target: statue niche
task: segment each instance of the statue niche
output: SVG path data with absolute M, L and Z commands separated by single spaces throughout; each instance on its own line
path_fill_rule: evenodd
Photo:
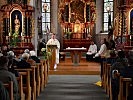
M 11 28 L 10 26 L 11 30 L 10 28 L 11 32 L 12 33 L 18 33 L 16 34 L 21 35 L 22 29 L 22 15 L 20 11 L 18 10 L 14 10 L 11 14 L 11 18 L 10 16 L 11 20 L 10 18 L 11 22 Z

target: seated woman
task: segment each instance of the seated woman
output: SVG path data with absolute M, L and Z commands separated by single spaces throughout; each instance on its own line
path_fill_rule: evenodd
M 40 60 L 36 55 L 35 51 L 30 51 L 30 59 L 34 60 L 36 63 L 40 63 Z
M 86 60 L 88 61 L 93 60 L 93 56 L 97 53 L 97 45 L 93 43 L 95 42 L 93 41 L 91 41 L 91 44 L 89 48 L 87 53 L 86 54 Z

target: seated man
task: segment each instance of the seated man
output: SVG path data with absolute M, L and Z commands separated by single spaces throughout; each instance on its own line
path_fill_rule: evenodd
M 86 60 L 88 61 L 93 60 L 93 56 L 97 53 L 97 45 L 93 43 L 95 42 L 93 41 L 92 41 L 87 53 L 86 54 Z
M 13 81 L 13 86 L 14 96 L 14 100 L 19 100 L 19 92 L 18 83 L 16 78 L 14 74 L 8 71 L 8 64 L 9 60 L 8 57 L 4 56 L 1 56 L 0 59 L 0 81 L 4 83 L 6 83 L 12 81 Z
M 22 56 L 21 62 L 20 60 L 17 64 L 17 68 L 31 68 L 31 67 L 30 63 L 27 62 L 29 58 L 29 54 L 27 53 L 23 53 Z

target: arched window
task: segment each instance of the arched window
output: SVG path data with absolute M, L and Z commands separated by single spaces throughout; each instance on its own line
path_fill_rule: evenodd
M 113 20 L 113 0 L 104 0 L 104 5 L 103 18 L 104 18 L 103 21 L 103 31 L 108 31 L 109 25 L 110 22 L 110 25 Z M 110 15 L 111 19 L 111 23 L 109 20 L 109 13 Z M 109 6 L 109 10 L 108 8 Z
M 44 32 L 48 32 L 50 29 L 50 22 L 51 24 L 50 15 L 50 6 L 51 0 L 42 0 L 42 31 Z

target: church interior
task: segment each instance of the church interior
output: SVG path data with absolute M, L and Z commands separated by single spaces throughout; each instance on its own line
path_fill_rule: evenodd
M 133 0 L 0 0 L 0 85 L 4 86 L 4 88 L 7 93 L 1 92 L 0 95 L 1 95 L 0 100 L 43 100 L 46 96 L 46 100 L 133 100 L 133 95 L 132 97 L 133 89 L 133 26 Z M 70 96 L 71 98 L 67 97 L 68 93 L 64 92 L 65 98 L 60 95 L 56 96 L 49 93 L 53 93 L 52 88 L 48 86 L 50 85 L 54 86 L 58 89 L 56 86 L 58 84 L 52 84 L 51 79 L 56 83 L 55 80 L 59 78 L 65 80 L 60 84 L 65 87 L 65 82 L 67 83 L 65 79 L 71 83 L 73 81 L 72 77 L 76 78 L 80 80 L 80 78 L 84 79 L 84 77 L 92 77 L 87 80 L 97 80 L 94 82 L 98 82 L 98 85 L 91 88 L 98 88 L 98 91 L 95 91 L 92 97 L 90 90 L 88 95 L 89 86 L 87 90 L 82 90 L 78 93 L 84 97 L 77 98 L 76 93 Z M 83 95 L 82 91 L 87 91 Z M 100 95 L 96 96 L 99 92 L 100 90 Z M 99 97 L 102 93 L 103 97 Z M 65 77 L 70 77 L 70 81 L 68 78 Z M 97 78 L 93 79 L 93 76 Z M 51 91 L 47 90 L 51 88 Z M 57 92 L 54 90 L 55 94 Z M 71 87 L 72 89 L 75 87 Z

